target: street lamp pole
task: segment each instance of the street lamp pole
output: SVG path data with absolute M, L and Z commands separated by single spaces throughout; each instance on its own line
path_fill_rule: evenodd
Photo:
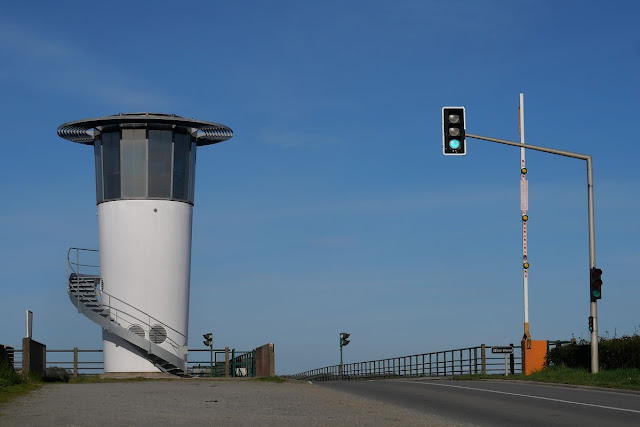
M 471 134 L 467 133 L 466 137 L 518 147 L 584 160 L 587 164 L 588 215 L 589 237 L 589 255 L 590 269 L 596 268 L 595 237 L 594 210 L 593 181 L 593 172 L 592 157 L 588 155 L 550 148 L 532 145 Z M 590 314 L 593 319 L 593 328 L 591 332 L 591 373 L 598 373 L 599 369 L 598 352 L 598 332 L 597 309 L 597 301 L 590 301 Z

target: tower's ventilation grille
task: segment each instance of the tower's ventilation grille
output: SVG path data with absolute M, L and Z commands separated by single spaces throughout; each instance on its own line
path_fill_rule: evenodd
M 167 333 L 165 328 L 160 325 L 156 325 L 152 326 L 149 332 L 150 340 L 155 344 L 159 344 L 163 343 L 166 339 L 167 337 Z
M 143 338 L 145 337 L 145 333 L 144 329 L 139 325 L 135 324 L 129 327 L 128 330 Z
M 75 126 L 66 126 L 58 129 L 58 135 L 63 138 L 70 140 L 74 142 L 80 142 L 85 143 L 94 141 L 94 137 L 92 133 L 89 133 L 89 130 L 87 128 Z
M 234 132 L 227 128 L 204 127 L 199 129 L 200 133 L 199 132 L 200 138 L 213 140 L 216 141 L 223 141 L 232 137 Z

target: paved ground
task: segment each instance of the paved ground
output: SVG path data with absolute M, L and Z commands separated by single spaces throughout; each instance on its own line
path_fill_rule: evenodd
M 389 403 L 384 403 L 301 381 L 288 381 L 280 384 L 249 381 L 186 380 L 152 381 L 85 384 L 48 384 L 39 390 L 0 407 L 0 426 L 81 426 L 166 425 L 279 426 L 424 426 L 463 425 L 445 418 L 409 409 Z

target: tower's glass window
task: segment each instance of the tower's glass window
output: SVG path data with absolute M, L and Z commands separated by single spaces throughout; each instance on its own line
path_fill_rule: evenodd
M 148 182 L 149 186 L 147 195 L 151 198 L 171 198 L 172 149 L 172 140 L 173 132 L 169 130 L 149 130 L 149 145 Z
M 103 199 L 102 168 L 102 145 L 100 139 L 96 139 L 94 143 L 95 164 L 96 176 L 96 198 L 98 203 Z
M 146 129 L 122 129 L 121 152 L 121 174 L 122 198 L 145 198 L 147 195 L 147 148 Z
M 172 129 L 151 126 L 147 127 L 127 127 L 113 131 L 113 127 L 102 131 L 100 140 L 95 142 L 96 194 L 98 203 L 106 201 L 125 199 L 158 199 L 175 200 L 193 203 L 193 198 L 195 179 L 195 162 L 196 144 L 188 129 Z
M 191 141 L 189 135 L 176 133 L 174 137 L 174 156 L 173 179 L 173 190 L 172 199 L 188 200 L 189 170 Z
M 104 200 L 117 199 L 121 197 L 120 172 L 120 131 L 113 132 L 106 132 L 102 133 L 102 142 L 103 150 L 102 154 L 103 158 L 103 172 L 104 194 Z
M 188 200 L 192 203 L 194 203 L 195 181 L 195 177 L 196 155 L 196 143 L 192 141 L 191 146 L 190 176 L 189 191 L 189 198 Z

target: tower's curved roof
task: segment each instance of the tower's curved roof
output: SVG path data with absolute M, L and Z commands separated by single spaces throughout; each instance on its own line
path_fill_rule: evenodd
M 59 126 L 57 132 L 60 137 L 71 141 L 88 145 L 93 145 L 96 133 L 93 129 L 101 130 L 101 127 L 131 123 L 141 123 L 173 125 L 189 129 L 196 138 L 196 142 L 198 146 L 212 144 L 224 141 L 233 137 L 233 131 L 228 127 L 217 123 L 186 118 L 171 114 L 153 113 L 122 113 L 117 115 L 79 120 L 68 122 Z

